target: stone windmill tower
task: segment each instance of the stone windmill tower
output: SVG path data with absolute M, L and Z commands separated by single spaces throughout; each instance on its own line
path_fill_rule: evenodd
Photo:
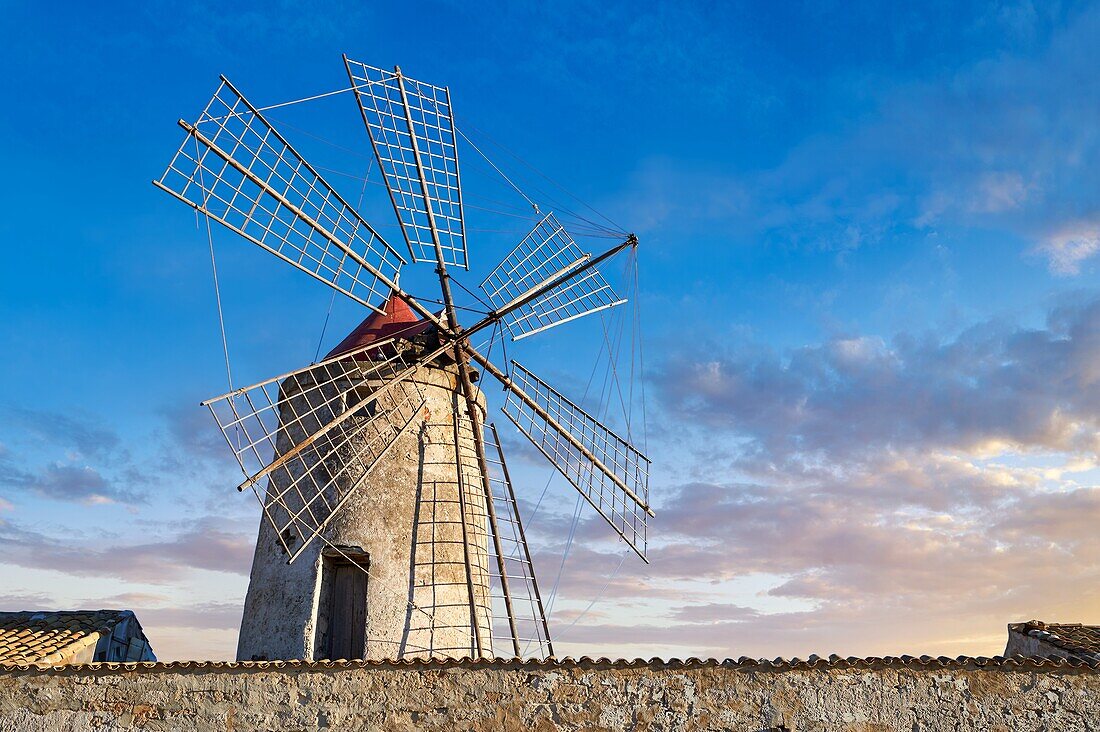
M 311 472 L 322 472 L 329 485 L 328 503 L 335 505 L 346 495 L 348 500 L 325 526 L 325 542 L 311 542 L 293 563 L 288 563 L 284 544 L 293 551 L 301 541 L 291 528 L 275 534 L 289 513 L 302 510 L 304 501 L 293 492 L 293 476 L 284 470 L 270 474 L 264 503 L 283 520 L 261 522 L 239 640 L 238 658 L 335 658 L 431 656 L 477 656 L 478 638 L 492 636 L 489 519 L 481 487 L 483 479 L 475 456 L 475 441 L 456 363 L 446 354 L 419 364 L 404 382 L 409 388 L 382 406 L 410 419 L 366 475 L 366 466 L 353 455 L 385 435 L 390 423 L 358 429 L 372 415 L 369 403 L 330 439 L 349 443 L 334 452 L 328 466 L 316 465 Z M 353 371 L 347 383 L 319 386 L 311 374 L 282 381 L 280 455 L 295 447 L 309 432 L 297 426 L 297 415 L 311 413 L 310 399 L 319 397 L 339 408 L 341 401 L 360 402 L 380 384 L 378 379 L 362 378 L 355 370 L 391 372 L 384 352 L 391 346 L 410 351 L 439 345 L 432 323 L 416 317 L 401 299 L 390 297 L 385 314 L 373 313 L 326 356 L 326 361 L 346 356 L 347 363 L 335 366 L 341 376 Z M 473 401 L 478 424 L 485 424 L 485 401 L 478 390 Z M 385 341 L 380 351 L 366 347 Z
M 253 490 L 263 509 L 238 650 L 240 659 L 546 656 L 553 654 L 545 613 L 500 439 L 487 417 L 485 396 L 475 384 L 484 373 L 504 388 L 503 413 L 644 561 L 647 538 L 649 460 L 637 448 L 513 359 L 501 370 L 470 341 L 480 331 L 507 332 L 514 341 L 622 303 L 598 266 L 638 243 L 632 234 L 601 228 L 621 242 L 595 257 L 583 251 L 553 214 L 535 213 L 535 226 L 483 281 L 473 303 L 456 306 L 450 269 L 469 269 L 455 127 L 448 90 L 344 58 L 348 76 L 412 260 L 434 264 L 442 312 L 431 310 L 397 284 L 405 259 L 367 223 L 225 78 L 196 123 L 179 122 L 188 135 L 156 185 L 196 210 L 374 312 L 322 361 L 205 401 L 246 476 L 238 488 Z M 482 315 L 465 326 L 457 317 L 460 309 Z

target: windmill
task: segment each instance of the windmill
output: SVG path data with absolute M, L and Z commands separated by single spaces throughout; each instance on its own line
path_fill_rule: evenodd
M 325 358 L 302 368 L 205 401 L 246 477 L 237 488 L 255 492 L 263 510 L 238 653 L 239 658 L 328 658 L 444 656 L 551 656 L 554 650 L 498 428 L 488 422 L 484 396 L 475 384 L 486 373 L 502 385 L 504 415 L 644 561 L 646 548 L 649 461 L 640 451 L 515 359 L 500 367 L 474 346 L 473 335 L 503 327 L 514 341 L 624 303 L 601 272 L 600 264 L 638 244 L 633 233 L 596 257 L 583 250 L 552 213 L 546 213 L 480 285 L 488 311 L 472 323 L 461 323 L 452 290 L 452 271 L 469 269 L 456 131 L 448 89 L 344 58 L 351 87 L 408 250 L 409 260 L 386 241 L 225 77 L 195 123 L 179 121 L 187 136 L 155 186 L 371 311 L 366 320 Z M 409 262 L 433 264 L 440 288 L 437 303 L 423 302 L 401 288 L 399 271 Z

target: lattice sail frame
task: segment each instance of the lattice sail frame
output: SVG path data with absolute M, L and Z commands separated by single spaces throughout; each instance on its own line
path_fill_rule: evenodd
M 521 657 L 532 656 L 542 658 L 554 655 L 544 608 L 534 572 L 534 568 L 500 439 L 495 426 L 490 423 L 484 437 L 493 505 L 495 509 L 501 553 L 497 556 L 494 542 L 490 544 L 491 594 L 493 603 L 492 620 L 492 647 L 494 655 L 504 658 L 512 654 L 511 642 L 512 636 L 508 609 L 503 607 L 505 596 L 496 558 L 500 557 L 508 583 L 508 592 L 517 639 L 522 647 Z
M 378 304 L 397 280 L 404 259 L 317 173 L 240 93 L 224 78 L 195 125 L 179 122 L 188 134 L 162 176 L 154 184 L 264 249 L 373 310 L 383 312 Z
M 407 378 L 417 369 L 417 362 L 407 358 L 397 339 L 387 339 L 204 402 L 228 442 L 246 477 L 238 489 L 253 488 L 291 561 L 297 558 L 360 486 L 377 463 L 412 422 L 425 403 L 419 384 Z M 355 476 L 352 486 L 338 495 L 335 486 L 343 475 Z M 262 496 L 258 486 L 265 477 L 270 482 Z
M 590 255 L 582 250 L 551 212 L 524 238 L 484 280 L 480 286 L 494 307 L 500 309 L 540 284 L 575 269 L 590 259 Z M 515 341 L 581 317 L 625 303 L 625 299 L 619 298 L 598 269 L 593 268 L 579 277 L 568 280 L 505 316 L 504 320 Z
M 399 70 L 389 71 L 344 58 L 345 63 L 371 142 L 412 257 L 417 262 L 436 262 L 436 237 L 445 264 L 469 269 L 461 191 L 456 134 L 448 89 L 421 82 L 402 75 Z
M 536 413 L 511 390 L 505 389 L 504 414 L 584 497 L 631 548 L 646 562 L 649 459 L 570 400 L 517 362 L 512 361 L 511 380 L 554 419 L 562 428 L 556 427 Z M 566 438 L 563 428 L 598 460 L 598 464 L 584 454 Z

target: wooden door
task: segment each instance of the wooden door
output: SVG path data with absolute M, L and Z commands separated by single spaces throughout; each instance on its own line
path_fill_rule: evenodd
M 358 659 L 364 657 L 365 649 L 367 574 L 359 567 L 346 563 L 340 563 L 334 567 L 329 639 L 330 637 L 329 659 Z

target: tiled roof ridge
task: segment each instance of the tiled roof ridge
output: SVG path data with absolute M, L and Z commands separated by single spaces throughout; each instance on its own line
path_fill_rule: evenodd
M 16 615 L 41 616 L 61 615 L 65 616 L 84 615 L 134 615 L 133 610 L 123 609 L 99 608 L 101 609 L 54 610 L 50 609 L 42 610 L 29 610 L 7 611 L 0 612 L 0 615 L 12 616 Z
M 426 659 L 313 661 L 297 660 L 261 661 L 176 661 L 160 662 L 98 663 L 52 666 L 37 664 L 0 664 L 0 672 L 27 671 L 55 672 L 170 671 L 236 670 L 247 671 L 282 670 L 352 670 L 356 669 L 419 670 L 467 669 L 502 670 L 543 670 L 572 668 L 622 670 L 638 669 L 667 670 L 702 668 L 722 668 L 740 670 L 781 670 L 846 669 L 867 670 L 891 668 L 1023 671 L 1062 670 L 1100 671 L 1100 660 L 1015 656 L 1009 657 L 929 656 L 841 657 L 834 654 L 826 658 L 813 655 L 804 660 L 799 658 L 767 660 L 744 657 L 721 660 L 715 658 L 627 659 L 592 658 L 587 656 L 545 660 L 504 658 L 496 659 Z

